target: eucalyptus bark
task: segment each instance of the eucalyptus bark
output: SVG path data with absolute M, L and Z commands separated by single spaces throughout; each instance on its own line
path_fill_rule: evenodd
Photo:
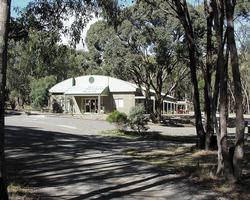
M 218 162 L 218 170 L 220 169 L 224 171 L 226 178 L 231 182 L 235 181 L 234 180 L 233 171 L 233 167 L 229 150 L 228 145 L 227 137 L 228 137 L 227 133 L 227 129 L 228 109 L 228 92 L 227 88 L 228 70 L 228 61 L 229 52 L 227 48 L 227 53 L 225 62 L 223 66 L 221 66 L 220 83 L 220 102 L 219 106 L 220 112 L 220 131 L 219 144 L 220 144 L 222 157 L 217 158 L 219 159 L 224 158 Z M 219 166 L 219 165 L 223 165 L 224 166 Z
M 228 43 L 230 54 L 231 63 L 233 78 L 233 82 L 235 90 L 236 115 L 236 136 L 235 147 L 233 155 L 234 176 L 236 180 L 240 180 L 242 173 L 242 164 L 244 153 L 244 135 L 245 125 L 243 115 L 243 100 L 240 70 L 239 69 L 239 61 L 238 54 L 236 46 L 234 31 L 234 24 L 233 20 L 235 5 L 236 5 L 236 1 L 232 0 L 225 0 L 226 10 L 227 29 L 228 33 Z
M 156 93 L 155 104 L 155 113 L 156 119 L 155 119 L 157 123 L 160 123 L 161 121 L 162 116 L 162 112 L 163 102 L 162 97 L 157 94 Z
M 248 115 L 250 112 L 250 106 L 248 94 L 246 89 L 245 91 L 243 87 L 243 89 L 246 99 L 246 105 L 247 103 L 246 107 L 246 111 Z
M 214 135 L 214 127 L 212 111 L 213 109 L 212 105 L 213 101 L 212 92 L 211 82 L 212 74 L 212 67 L 213 63 L 212 58 L 213 54 L 212 35 L 213 37 L 212 31 L 214 14 L 213 9 L 211 5 L 211 0 L 207 1 L 208 0 L 205 0 L 204 3 L 207 19 L 207 43 L 206 64 L 206 69 L 203 74 L 204 75 L 205 83 L 204 91 L 205 107 L 205 111 L 206 121 L 205 128 L 206 134 L 205 149 L 209 150 L 208 149 L 212 148 L 212 144 L 211 144 L 213 133 Z
M 145 98 L 145 110 L 147 114 L 152 114 L 152 110 L 153 110 L 151 101 L 150 86 L 148 85 L 146 85 L 145 90 L 145 96 L 144 94 Z
M 205 132 L 203 127 L 202 120 L 200 104 L 199 90 L 198 86 L 197 73 L 197 58 L 195 42 L 194 32 L 190 16 L 188 9 L 186 0 L 181 1 L 177 0 L 175 0 L 174 3 L 176 8 L 176 12 L 184 28 L 188 42 L 189 58 L 189 66 L 190 70 L 191 80 L 193 87 L 193 95 L 194 93 L 193 103 L 195 115 L 195 123 L 197 136 L 197 140 L 196 144 L 199 149 L 204 149 L 205 147 Z
M 4 124 L 5 102 L 5 93 L 6 79 L 7 57 L 7 52 L 8 30 L 8 26 L 10 15 L 10 7 L 11 1 L 9 0 L 0 0 L 0 195 L 1 199 L 6 200 L 8 200 L 7 185 L 6 181 L 5 162 L 5 153 L 4 149 L 5 145 L 5 137 Z
M 224 32 L 224 19 L 225 15 L 224 8 L 224 0 L 217 0 L 212 3 L 214 14 L 214 25 L 216 40 L 217 55 L 216 70 L 216 74 L 214 86 L 213 102 L 212 107 L 213 105 L 212 112 L 213 120 L 216 132 L 217 137 L 218 153 L 218 162 L 217 173 L 218 175 L 223 173 L 225 168 L 224 164 L 223 149 L 224 148 L 226 144 L 223 140 L 226 139 L 225 130 L 223 117 L 225 113 L 223 113 L 225 108 L 224 107 L 223 99 L 219 101 L 223 104 L 218 108 L 222 108 L 222 114 L 220 110 L 220 118 L 222 115 L 222 119 L 220 121 L 220 127 L 218 126 L 216 114 L 218 102 L 219 92 L 220 91 L 225 92 L 220 89 L 222 85 L 220 85 L 225 83 L 223 80 L 223 76 L 225 72 L 224 70 L 225 66 L 224 53 L 225 39 L 223 34 Z M 223 127 L 223 131 L 224 131 L 223 135 L 221 135 L 221 126 Z M 223 85 L 224 89 L 227 86 Z M 225 138 L 221 138 L 225 136 Z M 220 96 L 222 95 L 221 93 Z
M 163 75 L 163 71 L 162 66 L 157 65 L 158 69 L 158 70 L 156 74 L 156 84 L 154 84 L 154 82 L 151 78 L 150 83 L 151 85 L 155 91 L 155 121 L 156 123 L 160 123 L 162 118 L 163 99 L 162 96 L 163 78 L 162 80 Z

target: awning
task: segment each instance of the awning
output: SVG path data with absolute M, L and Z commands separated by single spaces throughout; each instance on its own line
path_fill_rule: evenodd
M 93 96 L 104 95 L 108 95 L 109 91 L 109 89 L 107 85 L 105 86 L 90 86 L 86 87 L 80 86 L 73 86 L 67 90 L 64 94 L 66 95 L 83 96 Z

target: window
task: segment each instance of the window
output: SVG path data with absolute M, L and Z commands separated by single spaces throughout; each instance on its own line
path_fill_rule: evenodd
M 119 99 L 115 99 L 115 102 L 116 108 L 122 108 L 124 106 L 124 102 L 122 98 L 117 98 Z

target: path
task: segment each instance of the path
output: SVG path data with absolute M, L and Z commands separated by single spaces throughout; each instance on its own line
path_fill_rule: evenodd
M 142 148 L 163 147 L 171 144 L 167 142 L 153 141 L 133 140 L 102 136 L 97 134 L 100 131 L 114 128 L 103 121 L 92 121 L 66 118 L 43 116 L 22 116 L 10 116 L 6 117 L 7 142 L 7 158 L 9 171 L 14 171 L 19 175 L 25 177 L 29 184 L 38 188 L 37 192 L 40 193 L 42 200 L 69 200 L 102 199 L 155 200 L 172 199 L 176 200 L 185 199 L 216 199 L 216 194 L 210 191 L 200 188 L 199 185 L 190 185 L 188 181 L 187 177 L 174 174 L 166 170 L 160 170 L 151 165 L 145 163 L 131 158 L 122 154 L 123 150 L 129 148 Z

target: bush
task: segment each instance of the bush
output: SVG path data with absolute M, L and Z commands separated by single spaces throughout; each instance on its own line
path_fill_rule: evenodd
M 110 113 L 106 120 L 111 123 L 113 123 L 117 125 L 118 129 L 123 129 L 127 126 L 128 120 L 127 115 L 124 113 L 117 111 L 112 111 L 114 112 Z
M 144 105 L 140 104 L 139 105 L 132 108 L 129 113 L 129 122 L 131 129 L 135 130 L 139 132 L 148 130 L 148 126 L 147 128 L 146 126 L 149 120 L 145 115 L 145 110 Z
M 16 106 L 16 100 L 18 97 L 18 93 L 14 90 L 10 92 L 9 97 L 9 102 L 12 110 L 15 110 Z

